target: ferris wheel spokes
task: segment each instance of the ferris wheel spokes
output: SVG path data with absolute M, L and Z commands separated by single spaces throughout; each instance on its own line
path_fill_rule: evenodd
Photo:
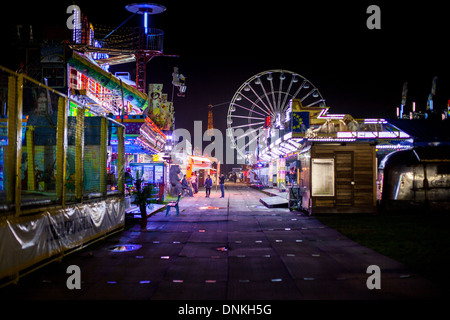
M 302 102 L 308 97 L 316 91 L 316 88 L 313 89 L 306 95 L 302 98 L 299 100 Z
M 269 115 L 270 115 L 270 110 L 268 114 L 264 109 L 263 109 L 256 103 L 243 94 L 241 92 L 240 96 L 245 98 L 248 101 L 254 106 L 258 108 L 262 111 Z
M 236 137 L 236 140 L 240 139 L 252 134 L 257 131 L 260 130 L 261 130 L 261 128 L 257 128 L 255 129 L 249 130 L 245 133 Z M 230 137 L 233 135 L 234 138 L 234 132 L 231 132 Z
M 231 126 L 228 128 L 234 129 L 238 128 L 249 127 L 255 125 L 263 125 L 264 123 L 264 121 L 262 122 L 248 123 L 243 125 L 237 126 Z
M 284 106 L 286 106 L 286 101 L 289 95 L 288 94 L 290 91 L 292 87 L 293 83 L 297 82 L 295 80 L 295 74 L 294 74 L 291 79 L 290 83 L 285 95 L 282 106 L 282 107 L 281 111 L 282 113 L 285 108 L 288 109 Z
M 271 73 L 270 74 L 270 78 L 268 75 L 268 79 L 270 84 L 272 96 L 272 99 L 274 107 L 275 113 L 277 110 L 277 108 L 275 100 L 275 91 L 273 85 L 273 77 Z
M 249 141 L 248 143 L 243 146 L 244 151 L 245 149 L 246 148 L 254 141 L 261 136 L 264 132 L 264 130 L 261 130 L 259 133 L 250 140 Z
M 280 82 L 279 86 L 278 99 L 277 110 L 281 110 L 282 107 L 281 102 L 282 87 L 284 79 L 287 78 L 283 75 L 285 74 L 283 72 L 280 76 Z
M 293 99 L 299 99 L 304 106 L 323 106 L 325 101 L 321 96 L 319 91 L 310 81 L 298 74 L 285 70 L 274 69 L 259 73 L 250 78 L 241 85 L 229 105 L 227 123 L 228 124 L 227 135 L 230 139 L 231 147 L 237 151 L 240 155 L 250 162 L 256 159 L 253 151 L 258 150 L 257 145 L 262 145 L 269 142 L 269 138 L 274 142 L 274 133 L 288 129 L 290 125 L 290 101 Z
M 255 83 L 260 85 L 263 91 L 264 95 L 270 106 L 271 112 L 271 114 L 274 114 L 275 110 L 271 103 L 271 102 L 268 96 L 264 86 L 260 78 L 258 77 Z M 258 96 L 257 93 L 256 96 Z
M 266 112 L 266 115 L 263 114 L 254 110 L 255 109 L 250 109 L 241 105 L 238 104 L 234 102 L 233 101 L 230 105 L 239 107 L 240 108 L 247 110 L 260 115 L 264 117 L 268 114 Z M 235 111 L 230 111 L 233 112 Z M 231 113 L 230 115 L 232 116 Z
M 304 107 L 309 107 L 319 104 L 325 101 L 324 99 L 319 99 L 321 100 L 318 100 L 307 105 Z
M 231 115 L 230 116 L 230 117 L 241 118 L 250 119 L 265 120 L 265 118 L 255 117 L 247 116 Z
M 268 111 L 268 115 L 270 115 L 273 111 L 273 109 L 269 101 L 270 108 L 268 107 L 267 106 L 264 102 L 259 96 L 250 84 L 250 83 L 247 85 L 248 87 L 253 93 L 257 98 L 263 105 Z
M 297 90 L 293 95 L 291 99 L 295 99 L 300 92 L 305 86 L 307 82 L 306 78 Z M 290 105 L 288 104 L 286 105 L 285 105 L 281 111 L 281 112 L 285 112 L 286 111 L 288 106 Z

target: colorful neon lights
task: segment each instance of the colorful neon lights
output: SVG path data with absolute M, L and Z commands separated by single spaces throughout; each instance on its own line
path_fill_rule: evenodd
M 146 120 L 146 122 L 153 130 L 159 134 L 165 139 L 167 139 L 165 135 L 155 124 L 149 117 L 146 117 L 145 122 Z
M 144 12 L 144 24 L 145 34 L 148 34 L 148 12 L 146 12 L 148 11 Z
M 346 114 L 327 114 L 328 110 L 328 108 L 323 108 L 320 112 L 318 116 L 317 115 L 317 119 L 337 119 L 341 120 L 344 119 L 345 115 Z

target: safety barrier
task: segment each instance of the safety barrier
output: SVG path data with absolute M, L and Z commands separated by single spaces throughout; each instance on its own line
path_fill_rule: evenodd
M 96 198 L 124 195 L 124 125 L 103 115 L 95 114 L 90 110 L 89 105 L 74 101 L 67 96 L 21 73 L 17 73 L 0 66 L 0 215 L 27 215 L 40 211 L 42 207 L 58 206 L 63 208 L 72 203 L 81 203 Z M 118 145 L 114 152 L 110 142 L 112 133 L 117 134 Z
M 94 114 L 89 105 L 74 101 L 67 96 L 21 73 L 17 73 L 0 66 L 0 287 L 16 281 L 25 274 L 99 239 L 123 229 L 125 221 L 124 188 L 124 171 L 125 151 L 124 147 L 125 129 L 124 125 L 104 115 Z M 117 145 L 111 146 L 111 137 L 117 134 Z

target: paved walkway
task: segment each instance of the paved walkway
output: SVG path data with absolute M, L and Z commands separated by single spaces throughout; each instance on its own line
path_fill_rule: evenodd
M 207 300 L 328 299 L 426 299 L 438 297 L 435 286 L 420 276 L 411 273 L 401 264 L 355 243 L 334 230 L 325 226 L 316 219 L 284 208 L 267 208 L 258 201 L 264 194 L 245 185 L 231 183 L 226 186 L 226 198 L 220 198 L 220 190 L 212 190 L 210 198 L 205 198 L 203 191 L 193 197 L 183 198 L 180 202 L 180 215 L 173 209 L 166 218 L 164 210 L 150 217 L 146 230 L 141 230 L 138 221 L 132 228 L 66 257 L 61 263 L 54 263 L 20 280 L 19 284 L 0 290 L 0 298 L 39 299 L 122 299 Z M 81 290 L 67 290 L 66 281 L 69 276 L 66 272 L 68 265 L 78 265 L 81 271 Z M 366 272 L 369 265 L 378 265 L 381 271 L 381 290 L 368 290 L 366 283 L 369 276 Z M 138 250 L 121 252 L 111 248 L 126 248 L 125 245 L 133 245 Z

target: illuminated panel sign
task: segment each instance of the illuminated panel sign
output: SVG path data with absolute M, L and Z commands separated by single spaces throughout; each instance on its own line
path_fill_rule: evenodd
M 377 139 L 375 138 L 384 139 L 409 139 L 410 137 L 409 135 L 404 132 L 400 131 L 369 131 L 365 132 L 337 132 L 336 135 L 337 138 L 347 138 L 370 139 Z

